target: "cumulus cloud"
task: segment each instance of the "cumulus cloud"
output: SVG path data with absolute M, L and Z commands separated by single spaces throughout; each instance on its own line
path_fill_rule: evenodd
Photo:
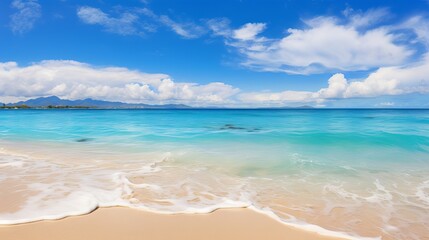
M 333 75 L 328 81 L 328 87 L 313 92 L 309 91 L 293 91 L 271 92 L 258 92 L 241 94 L 239 97 L 242 101 L 257 103 L 263 103 L 282 104 L 290 102 L 295 102 L 306 103 L 311 102 L 320 104 L 326 101 L 351 98 L 367 98 L 383 96 L 390 96 L 416 93 L 421 94 L 429 94 L 429 56 L 425 56 L 423 60 L 411 65 L 390 67 L 383 67 L 370 74 L 367 78 L 351 81 L 347 80 L 344 74 L 338 73 Z
M 194 105 L 223 104 L 228 102 L 230 97 L 236 94 L 239 90 L 227 84 L 216 82 L 203 85 L 192 83 L 175 82 L 166 74 L 150 74 L 119 67 L 108 67 L 100 68 L 76 61 L 50 60 L 40 62 L 24 67 L 19 66 L 16 62 L 10 62 L 0 63 L 0 96 L 11 98 L 28 98 L 53 95 L 69 99 L 92 98 L 102 100 L 130 102 L 157 103 L 184 103 Z
M 17 11 L 11 15 L 10 24 L 11 28 L 14 33 L 23 33 L 28 31 L 32 29 L 35 23 L 41 16 L 41 6 L 37 0 L 14 0 L 10 6 Z
M 86 24 L 97 25 L 103 26 L 106 31 L 123 35 L 127 35 L 138 34 L 139 30 L 136 25 L 138 20 L 138 15 L 128 12 L 123 13 L 118 17 L 112 17 L 101 10 L 93 7 L 84 6 L 77 9 L 77 13 L 78 17 Z
M 282 105 L 290 102 L 305 103 L 323 104 L 329 101 L 345 99 L 360 98 L 371 98 L 387 96 L 406 96 L 412 94 L 419 94 L 423 96 L 429 95 L 429 27 L 428 20 L 420 16 L 414 16 L 395 28 L 412 30 L 419 42 L 426 47 L 421 58 L 413 62 L 401 64 L 394 66 L 381 67 L 370 73 L 367 77 L 360 79 L 348 80 L 343 73 L 339 73 L 335 74 L 328 79 L 328 87 L 315 91 L 293 91 L 271 92 L 265 92 L 243 93 L 238 98 L 249 103 L 278 104 Z M 389 101 L 375 106 L 381 107 L 393 106 L 392 102 Z
M 349 9 L 343 14 L 347 17 L 343 19 L 332 17 L 318 17 L 304 21 L 307 27 L 302 29 L 288 29 L 288 35 L 280 39 L 270 39 L 260 36 L 267 26 L 263 23 L 248 23 L 237 29 L 230 27 L 230 21 L 225 18 L 212 19 L 206 22 L 213 35 L 223 37 L 226 45 L 236 48 L 245 58 L 243 65 L 262 71 L 284 72 L 298 74 L 308 74 L 337 70 L 348 71 L 376 69 L 365 78 L 349 80 L 341 73 L 334 74 L 329 78 L 327 87 L 314 91 L 252 92 L 238 94 L 237 99 L 243 103 L 273 105 L 282 105 L 290 103 L 312 103 L 319 105 L 328 101 L 355 98 L 368 98 L 414 94 L 429 95 L 429 21 L 421 16 L 414 16 L 403 22 L 396 25 L 381 25 L 385 19 L 391 17 L 387 9 L 374 9 L 364 12 Z M 412 44 L 422 45 L 426 48 L 417 55 Z
M 380 67 L 400 65 L 407 61 L 415 52 L 404 43 L 399 43 L 402 35 L 395 32 L 393 28 L 385 26 L 372 26 L 379 22 L 388 12 L 384 8 L 361 13 L 348 13 L 346 20 L 333 17 L 318 17 L 310 19 L 304 21 L 305 27 L 301 29 L 289 28 L 285 37 L 277 39 L 271 39 L 259 36 L 267 26 L 263 23 L 249 23 L 238 29 L 232 29 L 226 21 L 221 19 L 208 21 L 209 28 L 217 35 L 224 36 L 226 45 L 234 47 L 243 57 L 242 65 L 259 71 L 282 72 L 297 74 L 308 74 L 335 71 L 346 71 L 367 70 Z
M 328 81 L 328 86 L 327 88 L 323 88 L 318 91 L 316 95 L 317 98 L 327 99 L 332 98 L 339 98 L 344 97 L 344 93 L 346 90 L 348 86 L 348 84 L 347 80 L 343 74 L 337 73 L 332 76 Z
M 345 97 L 371 97 L 383 95 L 396 95 L 412 93 L 429 93 L 429 57 L 427 54 L 426 57 L 421 61 L 408 66 L 403 66 L 387 67 L 381 68 L 371 74 L 364 80 L 349 83 L 344 94 Z
M 320 106 L 329 101 L 354 98 L 367 98 L 383 96 L 394 96 L 408 94 L 429 94 L 429 56 L 416 63 L 399 67 L 383 67 L 374 72 L 364 79 L 356 80 L 347 80 L 344 74 L 338 73 L 329 78 L 327 82 L 327 87 L 314 91 L 295 91 L 287 90 L 279 92 L 240 92 L 238 88 L 221 82 L 203 84 L 180 82 L 175 82 L 167 74 L 150 74 L 119 67 L 97 67 L 76 61 L 54 60 L 44 61 L 23 67 L 14 62 L 8 62 L 0 63 L 0 94 L 2 101 L 22 100 L 29 98 L 54 95 L 68 99 L 75 99 L 92 98 L 101 100 L 156 104 L 167 103 L 182 103 L 194 106 L 206 106 L 210 105 L 229 106 L 286 106 L 292 103 L 309 104 Z

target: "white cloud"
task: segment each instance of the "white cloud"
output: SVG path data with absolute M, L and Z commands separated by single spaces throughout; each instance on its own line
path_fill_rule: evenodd
M 140 9 L 140 11 L 139 12 L 149 17 L 167 27 L 177 34 L 185 38 L 191 39 L 193 38 L 197 38 L 204 34 L 206 30 L 202 27 L 192 22 L 179 22 L 172 20 L 169 16 L 165 15 L 158 15 L 154 13 L 154 12 L 147 8 L 143 8 L 145 9 Z
M 332 76 L 328 81 L 328 86 L 329 87 L 320 89 L 317 93 L 317 97 L 320 98 L 326 99 L 327 98 L 339 98 L 344 97 L 344 93 L 346 90 L 348 85 L 347 80 L 343 74 L 337 73 Z
M 220 36 L 227 37 L 232 36 L 234 30 L 230 29 L 230 23 L 229 19 L 225 18 L 217 18 L 215 19 L 210 19 L 207 21 L 207 25 L 210 30 L 212 31 L 215 36 Z
M 288 28 L 286 36 L 279 39 L 270 39 L 258 35 L 265 29 L 265 23 L 249 23 L 238 29 L 231 29 L 226 21 L 212 20 L 208 22 L 209 28 L 217 35 L 225 37 L 225 44 L 237 49 L 244 57 L 242 65 L 258 71 L 281 72 L 296 74 L 306 74 L 336 71 L 347 71 L 366 70 L 386 66 L 393 66 L 405 63 L 415 52 L 404 43 L 398 43 L 403 35 L 397 34 L 391 26 L 384 26 L 372 27 L 377 23 L 388 13 L 384 8 L 355 14 L 348 13 L 347 19 L 343 20 L 333 17 L 318 17 L 304 21 L 306 27 L 301 29 Z
M 266 26 L 266 24 L 264 23 L 247 23 L 240 28 L 233 31 L 233 38 L 236 39 L 245 41 L 248 40 L 255 40 L 255 37 L 260 33 L 265 30 Z
M 193 105 L 223 104 L 228 102 L 230 97 L 236 94 L 239 90 L 227 84 L 216 82 L 203 85 L 192 83 L 176 83 L 166 74 L 149 74 L 125 68 L 113 67 L 107 67 L 101 68 L 74 61 L 51 60 L 37 63 L 24 67 L 20 67 L 14 62 L 0 63 L 0 96 L 6 96 L 10 98 L 28 98 L 53 95 L 69 99 L 93 98 L 103 100 L 130 102 L 157 103 L 183 103 Z
M 305 73 L 322 72 L 326 70 L 342 70 L 346 71 L 365 70 L 376 67 L 401 64 L 413 53 L 405 47 L 395 44 L 396 37 L 385 29 L 381 28 L 371 30 L 361 33 L 352 27 L 342 26 L 335 23 L 335 20 L 327 18 L 318 18 L 308 22 L 310 29 L 301 30 L 297 29 L 288 29 L 289 35 L 278 41 L 275 41 L 261 51 L 244 51 L 248 58 L 244 65 L 258 68 L 264 70 L 294 73 Z
M 120 17 L 115 18 L 110 16 L 104 12 L 99 9 L 91 7 L 86 6 L 78 8 L 77 13 L 78 17 L 85 23 L 95 25 L 99 25 L 103 26 L 106 31 L 123 35 L 127 35 L 140 34 L 139 30 L 136 26 L 138 19 L 138 15 L 128 12 L 122 13 Z
M 237 98 L 243 102 L 256 104 L 275 105 L 282 105 L 290 103 L 310 103 L 321 104 L 328 101 L 351 98 L 368 98 L 409 94 L 429 94 L 429 28 L 428 20 L 420 16 L 414 16 L 403 23 L 392 26 L 371 27 L 381 23 L 389 14 L 386 9 L 377 9 L 364 12 L 358 12 L 348 9 L 344 14 L 348 17 L 343 22 L 336 18 L 322 17 L 315 18 L 305 21 L 308 28 L 304 29 L 288 29 L 288 35 L 281 39 L 267 39 L 258 35 L 264 30 L 265 25 L 245 25 L 237 30 L 231 28 L 227 19 L 213 19 L 208 21 L 208 25 L 215 35 L 225 37 L 225 44 L 236 48 L 246 57 L 244 65 L 259 70 L 303 74 L 336 70 L 352 71 L 365 69 L 376 68 L 367 78 L 349 81 L 342 73 L 334 74 L 328 81 L 328 87 L 313 91 L 250 92 L 240 94 Z M 422 44 L 427 48 L 420 52 L 420 60 L 410 62 L 410 57 L 414 52 L 409 45 L 418 43 Z M 409 38 L 415 40 L 407 45 L 397 43 L 404 40 L 404 33 Z M 241 34 L 245 37 L 236 37 L 237 31 L 250 34 Z
M 175 21 L 166 15 L 158 15 L 149 9 L 147 8 L 133 9 L 126 11 L 122 10 L 118 17 L 113 17 L 99 9 L 87 6 L 77 8 L 77 15 L 85 24 L 99 25 L 103 26 L 106 31 L 123 35 L 141 35 L 147 32 L 155 32 L 159 26 L 165 26 L 175 33 L 184 38 L 190 39 L 199 37 L 206 32 L 204 28 L 192 22 L 179 22 Z
M 165 15 L 161 15 L 158 20 L 177 34 L 185 38 L 195 38 L 199 37 L 205 32 L 203 28 L 199 26 L 192 23 L 179 23 L 174 21 L 169 17 Z
M 420 42 L 424 44 L 428 49 L 429 47 L 429 21 L 421 16 L 414 16 L 398 26 L 396 26 L 396 29 L 410 29 L 416 34 L 417 38 L 416 40 L 412 40 L 410 41 L 416 42 Z
M 245 102 L 262 103 L 266 104 L 270 103 L 279 105 L 290 102 L 305 103 L 321 103 L 335 99 L 360 98 L 367 98 L 392 95 L 399 95 L 415 93 L 424 94 L 429 94 L 429 56 L 426 56 L 422 61 L 409 65 L 398 67 L 383 67 L 370 74 L 367 78 L 360 80 L 348 81 L 343 74 L 338 73 L 333 75 L 328 81 L 328 87 L 313 92 L 309 91 L 293 91 L 271 92 L 265 92 L 243 93 L 238 98 Z
M 365 12 L 358 12 L 352 9 L 348 8 L 343 12 L 345 14 L 344 15 L 350 19 L 350 21 L 349 25 L 357 28 L 362 27 L 367 27 L 376 24 L 385 20 L 389 17 L 390 13 L 389 13 L 388 9 L 385 8 L 371 9 Z
M 28 31 L 32 29 L 35 23 L 41 16 L 41 6 L 37 0 L 13 0 L 11 6 L 17 10 L 11 17 L 10 25 L 14 33 L 23 33 Z
M 328 81 L 328 87 L 315 91 L 294 91 L 272 92 L 266 92 L 244 93 L 237 97 L 243 101 L 258 104 L 268 104 L 283 105 L 292 102 L 322 104 L 326 102 L 340 99 L 359 98 L 370 98 L 386 96 L 395 96 L 409 94 L 416 94 L 429 95 L 429 25 L 427 19 L 418 16 L 414 16 L 397 28 L 404 29 L 411 29 L 415 34 L 421 43 L 426 46 L 423 56 L 417 61 L 410 63 L 402 64 L 395 66 L 381 67 L 369 74 L 367 78 L 348 81 L 344 74 L 338 73 L 333 75 Z M 393 106 L 391 101 L 375 105 L 380 107 Z
M 54 95 L 68 99 L 76 99 L 91 98 L 103 100 L 128 102 L 133 103 L 149 103 L 153 104 L 168 103 L 182 103 L 197 106 L 219 105 L 224 106 L 286 106 L 292 103 L 309 104 L 320 106 L 328 101 L 351 98 L 367 98 L 390 95 L 398 95 L 414 93 L 429 94 L 429 56 L 421 61 L 412 65 L 380 68 L 365 79 L 348 81 L 342 73 L 334 74 L 328 81 L 328 87 L 314 91 L 295 91 L 287 90 L 279 92 L 252 92 L 240 93 L 239 89 L 221 82 L 215 82 L 203 85 L 195 83 L 175 82 L 166 74 L 151 74 L 119 67 L 95 67 L 81 62 L 60 60 L 52 60 L 35 63 L 29 66 L 23 67 L 14 62 L 0 63 L 0 99 L 4 102 L 29 98 Z
M 281 105 L 287 103 L 293 102 L 302 103 L 314 102 L 316 101 L 314 97 L 315 93 L 307 91 L 284 91 L 280 92 L 258 92 L 244 93 L 239 95 L 238 97 L 242 102 L 247 103 L 259 103 L 271 105 Z
M 344 95 L 346 97 L 371 97 L 383 95 L 396 95 L 412 93 L 429 93 L 429 54 L 421 61 L 408 66 L 403 66 L 387 67 L 381 68 L 371 74 L 364 80 L 349 83 Z

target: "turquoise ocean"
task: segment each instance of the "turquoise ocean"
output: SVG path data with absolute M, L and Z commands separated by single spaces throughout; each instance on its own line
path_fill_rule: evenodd
M 218 209 L 247 207 L 268 215 L 284 223 L 323 234 L 358 239 L 429 239 L 429 110 L 361 109 L 210 110 L 0 110 L 0 203 L 0 224 L 13 224 L 89 213 L 99 207 L 122 206 L 168 214 L 185 213 L 207 213 Z

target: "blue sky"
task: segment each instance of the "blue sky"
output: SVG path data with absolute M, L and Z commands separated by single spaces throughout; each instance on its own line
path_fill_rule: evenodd
M 238 1 L 180 0 L 112 1 L 104 0 L 84 1 L 64 0 L 60 1 L 14 0 L 0 1 L 0 101 L 6 102 L 51 95 L 72 99 L 90 98 L 128 102 L 161 103 L 183 103 L 195 106 L 289 106 L 309 105 L 321 107 L 429 107 L 429 57 L 427 53 L 429 45 L 429 0 L 402 1 L 337 1 L 333 0 L 307 1 L 290 0 L 280 1 Z

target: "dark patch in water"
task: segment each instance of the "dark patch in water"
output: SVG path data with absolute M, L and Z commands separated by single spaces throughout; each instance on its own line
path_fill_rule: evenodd
M 256 128 L 252 128 L 254 129 L 248 129 L 247 132 L 257 132 L 261 130 L 262 129 Z
M 83 138 L 75 140 L 77 142 L 87 142 L 93 140 L 90 138 Z
M 224 126 L 219 129 L 222 130 L 243 130 L 246 128 L 236 126 L 232 124 L 225 124 Z
M 248 132 L 254 132 L 262 130 L 259 128 L 247 128 L 236 126 L 232 124 L 226 124 L 218 129 L 223 130 L 246 130 Z

